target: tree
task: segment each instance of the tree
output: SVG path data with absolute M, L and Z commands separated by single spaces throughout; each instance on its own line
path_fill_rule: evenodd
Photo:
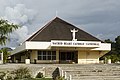
M 110 39 L 107 39 L 103 42 L 109 43 L 113 43 Z
M 0 53 L 3 53 L 3 63 L 7 63 L 8 61 L 7 62 L 8 57 L 10 54 L 10 52 L 8 52 L 8 48 L 2 48 L 0 51 Z
M 116 46 L 116 50 L 120 53 L 120 36 L 116 37 L 118 38 L 115 38 L 116 44 L 115 42 Z
M 15 30 L 19 28 L 19 25 L 14 24 L 9 22 L 6 20 L 1 19 L 0 22 L 0 45 L 5 45 L 7 40 L 9 40 L 8 35 L 11 33 Z M 2 49 L 0 51 L 1 52 L 3 53 L 3 62 L 6 63 L 7 61 L 8 55 L 10 55 L 10 54 L 6 48 Z
M 11 23 L 6 20 L 1 19 L 0 22 L 0 45 L 5 45 L 6 41 L 9 40 L 8 35 L 14 31 L 15 30 L 19 28 L 19 26 L 15 24 Z
M 105 40 L 106 43 L 111 43 L 111 51 L 106 54 L 102 57 L 103 59 L 108 58 L 106 59 L 111 59 L 113 63 L 118 62 L 116 61 L 120 61 L 120 37 L 119 35 L 116 39 L 115 37 L 115 42 L 113 42 L 109 39 Z

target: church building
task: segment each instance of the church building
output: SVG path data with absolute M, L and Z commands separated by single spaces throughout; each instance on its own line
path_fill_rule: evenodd
M 99 58 L 104 55 L 111 50 L 111 44 L 107 43 L 105 43 L 97 38 L 86 32 L 71 24 L 65 21 L 58 17 L 55 17 L 54 19 L 49 22 L 34 34 L 30 37 L 28 39 L 15 49 L 12 52 L 11 59 L 12 57 L 12 62 L 18 62 L 23 63 L 27 60 L 29 60 L 31 64 L 32 63 L 52 63 L 63 64 L 65 63 L 70 64 L 74 63 L 79 64 L 99 63 Z

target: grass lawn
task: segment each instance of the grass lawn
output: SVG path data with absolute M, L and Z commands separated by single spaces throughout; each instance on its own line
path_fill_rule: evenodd
M 35 80 L 53 80 L 50 78 L 34 78 L 36 79 L 32 79 Z

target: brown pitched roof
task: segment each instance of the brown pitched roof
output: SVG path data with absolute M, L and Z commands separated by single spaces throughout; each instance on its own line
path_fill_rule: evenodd
M 102 41 L 100 40 L 86 32 L 82 30 L 67 22 L 57 17 L 51 21 L 43 27 L 33 35 L 25 41 L 44 41 L 59 40 L 70 40 L 71 42 L 72 38 L 72 34 L 70 30 L 74 29 L 74 28 L 78 30 L 78 32 L 76 34 L 76 39 L 79 41 Z

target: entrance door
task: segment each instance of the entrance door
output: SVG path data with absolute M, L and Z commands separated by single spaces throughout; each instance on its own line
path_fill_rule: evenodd
M 60 63 L 77 63 L 78 59 L 77 55 L 78 57 L 78 55 L 77 51 L 60 51 L 59 56 Z

